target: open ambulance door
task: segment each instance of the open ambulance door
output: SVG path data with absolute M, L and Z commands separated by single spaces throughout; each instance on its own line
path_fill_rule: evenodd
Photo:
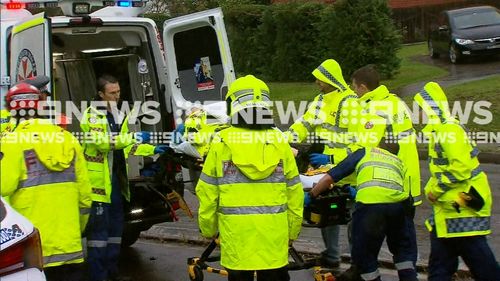
M 10 40 L 9 59 L 9 72 L 11 80 L 11 86 L 23 80 L 41 75 L 46 75 L 52 80 L 52 76 L 51 72 L 52 68 L 51 37 L 50 38 L 51 28 L 50 19 L 44 17 L 44 13 L 40 13 L 13 26 Z M 52 83 L 51 81 L 47 88 L 52 90 Z
M 174 114 L 178 114 L 177 109 L 189 110 L 189 105 L 186 101 L 194 103 L 199 102 L 203 104 L 212 104 L 210 111 L 215 114 L 225 114 L 225 103 L 221 103 L 225 98 L 229 86 L 235 79 L 235 74 L 227 36 L 223 20 L 222 10 L 218 8 L 175 18 L 165 22 L 163 35 L 168 76 L 168 89 L 172 95 Z M 179 116 L 175 116 L 177 121 Z

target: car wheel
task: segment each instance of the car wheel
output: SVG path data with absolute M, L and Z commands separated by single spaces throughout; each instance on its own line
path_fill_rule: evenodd
M 439 58 L 440 54 L 436 52 L 433 46 L 433 45 L 432 41 L 429 41 L 428 44 L 428 48 L 429 54 L 431 58 Z
M 459 62 L 460 61 L 460 57 L 459 53 L 456 49 L 454 45 L 452 44 L 449 49 L 449 58 L 451 63 L 455 64 Z
M 121 246 L 124 248 L 129 247 L 135 243 L 138 239 L 140 235 L 140 231 L 136 229 L 129 229 L 125 228 L 124 233 L 123 231 Z

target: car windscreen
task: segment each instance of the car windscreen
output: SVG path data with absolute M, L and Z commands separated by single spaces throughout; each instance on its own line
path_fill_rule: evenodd
M 482 26 L 499 25 L 500 23 L 500 14 L 497 10 L 491 9 L 493 10 L 486 10 L 473 12 L 465 14 L 458 14 L 453 16 L 452 18 L 454 26 L 459 29 L 464 29 L 478 27 Z

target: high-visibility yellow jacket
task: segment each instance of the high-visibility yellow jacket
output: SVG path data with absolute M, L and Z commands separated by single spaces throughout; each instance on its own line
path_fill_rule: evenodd
M 398 157 L 385 150 L 378 148 L 366 148 L 364 157 L 360 160 L 356 166 L 357 184 L 356 202 L 368 204 L 389 203 L 401 202 L 407 199 L 409 195 L 404 189 L 404 176 L 405 170 L 404 165 Z
M 10 113 L 8 110 L 2 109 L 0 112 L 0 133 L 4 132 L 9 126 L 10 124 Z
M 257 131 L 234 127 L 219 131 L 212 143 L 196 188 L 196 193 L 200 201 L 199 214 L 199 224 L 203 237 L 213 237 L 220 231 L 221 251 L 221 264 L 225 267 L 236 270 L 251 270 L 280 268 L 288 264 L 288 241 L 298 238 L 302 221 L 304 193 L 293 154 L 282 132 L 276 129 Z
M 317 95 L 309 106 L 305 114 L 300 118 L 296 120 L 287 133 L 290 141 L 298 140 L 300 142 L 305 141 L 310 134 L 313 133 L 322 139 L 327 141 L 323 154 L 333 155 L 333 164 L 340 162 L 351 152 L 347 145 L 353 141 L 347 134 L 349 125 L 352 115 L 352 111 L 357 103 L 357 95 L 352 91 L 344 80 L 340 66 L 335 61 L 330 59 L 324 62 L 319 66 L 312 73 L 317 79 L 334 87 L 336 90 L 330 93 Z
M 415 206 L 422 203 L 420 176 L 420 169 L 418 153 L 416 143 L 416 137 L 409 111 L 405 103 L 399 98 L 393 94 L 391 94 L 385 86 L 381 85 L 372 91 L 365 94 L 359 99 L 360 110 L 357 111 L 359 115 L 351 128 L 355 128 L 357 143 L 367 147 L 377 147 L 384 136 L 386 141 L 392 143 L 397 142 L 399 146 L 399 150 L 397 155 L 403 162 L 407 170 L 405 176 L 405 190 L 411 193 Z
M 464 129 L 455 118 L 451 117 L 447 99 L 444 93 L 437 83 L 432 82 L 427 84 L 422 91 L 415 96 L 415 100 L 425 111 L 429 119 L 428 124 L 423 130 L 429 137 L 429 164 L 431 176 L 425 188 L 425 194 L 431 193 L 439 199 L 433 204 L 433 215 L 425 222 L 430 232 L 434 227 L 438 237 L 458 237 L 480 235 L 485 235 L 491 233 L 490 226 L 490 218 L 492 202 L 491 191 L 486 174 L 482 171 L 477 156 L 480 152 L 473 142 L 469 139 Z M 473 187 L 485 203 L 480 210 L 475 210 L 466 206 L 462 206 L 457 209 L 455 202 L 459 199 L 459 194 L 463 192 L 470 193 Z
M 2 156 L 1 162 L 1 196 L 10 196 L 11 206 L 31 221 L 40 230 L 44 263 L 46 267 L 83 262 L 81 235 L 86 225 L 91 204 L 90 191 L 90 185 L 82 149 L 77 139 L 70 133 L 57 126 L 50 124 L 48 120 L 32 119 L 20 123 L 13 132 L 8 133 L 2 138 L 0 148 Z
M 184 122 L 185 126 L 185 131 L 183 136 L 187 141 L 193 145 L 201 157 L 204 158 L 207 154 L 210 147 L 211 142 L 215 133 L 225 128 L 229 127 L 229 125 L 224 123 L 218 122 L 214 122 L 210 123 L 207 117 L 207 112 L 203 110 L 197 110 L 189 115 Z
M 113 150 L 123 149 L 126 160 L 129 155 L 144 156 L 149 156 L 154 154 L 155 146 L 147 144 L 139 144 L 135 139 L 135 135 L 128 132 L 128 124 L 129 116 L 125 117 L 122 123 L 121 131 L 117 134 L 113 134 L 110 129 L 105 112 L 89 107 L 84 112 L 80 126 L 83 132 L 85 133 L 83 146 L 92 188 L 92 200 L 99 202 L 110 203 L 111 189 L 111 182 L 113 159 Z M 130 199 L 130 193 L 128 185 L 124 187 L 121 187 L 122 193 L 128 202 Z
M 9 132 L 13 131 L 16 125 L 16 122 L 14 118 L 11 118 L 10 112 L 7 110 L 4 109 L 0 111 L 0 134 Z

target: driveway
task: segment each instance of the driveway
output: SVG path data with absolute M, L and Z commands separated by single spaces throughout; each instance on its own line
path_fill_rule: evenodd
M 428 56 L 420 56 L 412 58 L 414 61 L 442 68 L 448 71 L 449 75 L 445 77 L 435 79 L 434 81 L 445 87 L 486 78 L 495 75 L 500 74 L 500 56 L 492 57 L 480 57 L 472 59 L 469 59 L 459 64 L 451 64 L 446 56 L 442 56 L 438 59 L 432 59 Z M 421 81 L 395 90 L 393 91 L 401 97 L 413 95 L 422 89 L 425 84 L 430 81 Z

